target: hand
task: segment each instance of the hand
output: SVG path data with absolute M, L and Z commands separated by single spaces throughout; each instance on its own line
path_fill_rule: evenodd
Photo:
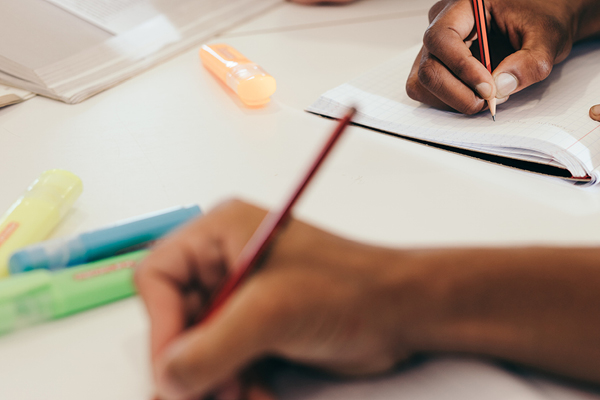
M 501 39 L 499 44 L 490 43 L 490 51 L 501 49 L 501 54 L 491 54 L 492 62 L 499 63 L 492 74 L 472 55 L 470 48 L 476 38 L 472 0 L 443 0 L 434 5 L 429 12 L 430 25 L 424 36 L 424 45 L 414 64 L 406 86 L 407 92 L 411 98 L 441 109 L 454 110 L 467 114 L 474 114 L 486 108 L 486 101 L 496 97 L 499 103 L 506 101 L 510 95 L 546 78 L 551 72 L 553 65 L 565 59 L 575 41 L 589 37 L 600 32 L 600 2 L 593 0 L 486 0 L 487 17 L 490 40 Z
M 235 259 L 264 216 L 265 211 L 242 202 L 232 201 L 221 206 L 161 242 L 137 270 L 136 280 L 139 291 L 145 302 L 151 321 L 151 348 L 157 391 L 161 399 L 189 399 L 215 394 L 241 399 L 269 399 L 264 390 L 253 388 L 240 389 L 238 379 L 248 367 L 265 356 L 282 357 L 338 374 L 353 375 L 372 374 L 387 370 L 405 357 L 407 348 L 398 328 L 415 325 L 406 323 L 405 318 L 418 308 L 403 298 L 413 291 L 391 278 L 390 271 L 401 275 L 402 252 L 377 248 L 345 240 L 293 219 L 279 237 L 266 260 L 260 267 L 209 322 L 199 325 L 193 324 L 209 298 L 227 275 Z
M 600 122 L 600 104 L 598 105 L 596 105 L 590 108 L 590 113 L 589 111 L 590 116 L 592 119 Z
M 274 398 L 260 386 L 248 385 L 247 373 L 263 357 L 282 357 L 338 374 L 355 376 L 379 373 L 418 352 L 435 352 L 484 355 L 516 362 L 595 383 L 600 382 L 600 317 L 600 250 L 596 248 L 500 248 L 480 249 L 396 250 L 374 247 L 346 240 L 295 220 L 291 221 L 278 239 L 264 263 L 230 299 L 211 320 L 200 325 L 193 325 L 209 297 L 226 276 L 235 259 L 264 216 L 264 211 L 242 202 L 232 201 L 223 205 L 162 241 L 136 272 L 136 281 L 150 316 L 152 360 L 158 394 L 162 400 L 202 398 L 212 394 L 219 400 L 265 400 Z

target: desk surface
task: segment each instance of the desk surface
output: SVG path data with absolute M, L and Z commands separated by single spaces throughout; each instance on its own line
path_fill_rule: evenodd
M 60 167 L 73 171 L 84 180 L 84 193 L 53 236 L 58 237 L 94 228 L 128 217 L 181 204 L 198 203 L 205 210 L 234 195 L 268 207 L 278 203 L 289 190 L 331 129 L 333 122 L 302 111 L 325 91 L 352 78 L 420 42 L 432 0 L 368 0 L 344 7 L 305 7 L 286 3 L 214 40 L 228 42 L 276 76 L 279 88 L 268 108 L 247 110 L 202 67 L 194 49 L 79 105 L 70 106 L 39 97 L 19 105 L 0 110 L 0 210 L 6 209 L 43 170 Z M 565 182 L 497 166 L 356 127 L 350 129 L 298 206 L 296 216 L 347 237 L 390 246 L 446 246 L 500 244 L 598 244 L 600 240 L 600 189 L 582 189 Z M 115 400 L 148 399 L 152 391 L 147 348 L 147 322 L 140 300 L 132 299 L 0 338 L 0 397 L 10 399 Z M 283 399 L 510 398 L 536 399 L 593 398 L 597 396 L 539 378 L 515 375 L 494 365 L 474 360 L 439 359 L 391 376 L 360 382 L 331 382 L 294 373 L 283 375 L 278 386 Z

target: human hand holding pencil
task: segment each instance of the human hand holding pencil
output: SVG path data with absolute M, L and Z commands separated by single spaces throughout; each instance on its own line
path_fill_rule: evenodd
M 258 363 L 265 358 L 282 358 L 337 375 L 352 377 L 366 376 L 385 372 L 417 353 L 476 354 L 515 362 L 589 382 L 600 382 L 600 340 L 597 333 L 600 328 L 599 248 L 514 247 L 502 248 L 396 249 L 379 247 L 342 238 L 294 219 L 290 221 L 260 268 L 233 295 L 225 306 L 206 323 L 197 325 L 195 321 L 232 267 L 240 252 L 266 215 L 266 211 L 241 201 L 228 201 L 159 243 L 137 271 L 136 282 L 149 314 L 152 362 L 158 396 L 162 400 L 274 400 L 274 395 L 261 382 L 253 380 Z
M 486 101 L 496 98 L 498 104 L 507 101 L 510 95 L 546 78 L 551 73 L 552 66 L 567 58 L 573 43 L 600 34 L 600 2 L 593 0 L 559 0 L 551 2 L 543 0 L 486 0 L 488 31 L 515 49 L 506 56 L 506 48 L 490 45 L 492 62 L 498 63 L 491 74 L 473 55 L 470 48 L 476 38 L 475 21 L 472 0 L 444 0 L 434 4 L 429 13 L 430 25 L 424 36 L 424 45 L 414 64 L 406 86 L 409 97 L 441 109 L 458 111 L 467 114 L 474 114 L 486 109 Z M 500 54 L 493 53 L 500 50 Z
M 245 375 L 262 358 L 272 356 L 290 359 L 340 375 L 359 376 L 381 373 L 405 358 L 399 329 L 418 326 L 407 319 L 423 300 L 403 301 L 402 285 L 395 285 L 389 280 L 390 263 L 400 261 L 395 252 L 344 239 L 293 219 L 288 224 L 262 265 L 209 321 L 198 325 L 193 322 L 206 306 L 207 299 L 218 290 L 219 284 L 230 272 L 235 260 L 266 214 L 265 210 L 240 201 L 228 201 L 160 243 L 143 263 L 137 273 L 137 286 L 145 302 L 151 322 L 151 349 L 157 392 L 161 400 L 203 399 L 212 394 L 217 399 L 264 400 L 273 398 L 267 389 L 255 382 L 246 380 Z

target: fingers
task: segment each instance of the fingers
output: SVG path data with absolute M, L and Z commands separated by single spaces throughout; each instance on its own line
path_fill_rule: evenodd
M 150 319 L 152 357 L 155 361 L 166 346 L 187 327 L 210 294 L 222 281 L 227 274 L 227 267 L 231 265 L 254 230 L 264 216 L 266 211 L 235 200 L 223 204 L 204 216 L 189 224 L 159 243 L 136 271 L 136 284 L 146 306 Z
M 589 114 L 592 119 L 600 122 L 600 104 L 592 107 L 591 108 Z
M 457 86 L 457 82 L 462 82 L 469 88 L 473 89 L 484 99 L 488 100 L 495 97 L 494 83 L 490 73 L 482 63 L 474 57 L 465 42 L 473 34 L 474 20 L 472 1 L 467 0 L 460 0 L 440 12 L 425 33 L 424 38 L 424 45 L 431 55 L 438 59 L 446 68 L 459 78 L 456 82 L 448 81 L 439 89 L 459 93 L 458 88 L 464 88 L 464 85 Z M 465 104 L 460 99 L 456 104 Z M 448 74 L 442 78 L 449 79 Z M 473 100 L 469 98 L 465 100 Z
M 207 395 L 212 388 L 219 387 L 231 397 L 235 395 L 237 388 L 229 382 L 232 376 L 236 376 L 257 358 L 270 352 L 274 344 L 279 324 L 278 307 L 273 291 L 265 290 L 263 286 L 251 283 L 257 280 L 251 280 L 222 308 L 220 313 L 206 323 L 188 330 L 169 346 L 158 360 L 156 369 L 157 391 L 161 400 L 172 400 L 187 399 Z
M 419 83 L 440 101 L 455 110 L 465 114 L 471 115 L 479 112 L 485 108 L 485 101 L 459 79 L 438 59 L 434 55 L 424 54 L 419 65 L 418 77 Z M 488 83 L 481 83 L 478 85 L 487 85 L 488 95 L 496 94 Z M 481 86 L 478 88 L 483 90 Z
M 458 111 L 467 114 L 474 114 L 486 108 L 486 101 L 496 97 L 494 80 L 488 70 L 471 53 L 469 46 L 473 37 L 474 18 L 471 0 L 458 0 L 442 8 L 442 3 L 437 3 L 434 7 L 437 13 L 430 14 L 431 24 L 424 36 L 424 46 L 410 74 L 406 88 L 408 95 L 413 99 L 441 109 Z
M 144 300 L 151 324 L 151 353 L 154 360 L 169 342 L 185 329 L 189 321 L 189 309 L 199 309 L 201 298 L 186 293 L 198 293 L 197 289 L 200 285 L 200 278 L 194 268 L 199 264 L 205 271 L 204 282 L 208 284 L 214 284 L 224 272 L 218 273 L 221 265 L 220 252 L 216 242 L 207 238 L 199 238 L 195 244 L 190 244 L 188 238 L 190 232 L 197 229 L 198 222 L 184 228 L 173 236 L 166 239 L 158 245 L 139 267 L 136 273 L 136 285 L 141 296 Z
M 414 100 L 418 101 L 439 109 L 449 111 L 454 110 L 437 97 L 431 92 L 420 82 L 419 75 L 419 68 L 423 55 L 427 50 L 423 47 L 414 62 L 406 84 L 406 89 L 408 96 Z

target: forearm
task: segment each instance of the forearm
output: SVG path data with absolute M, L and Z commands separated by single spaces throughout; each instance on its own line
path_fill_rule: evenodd
M 420 280 L 423 298 L 415 301 L 420 312 L 409 338 L 413 352 L 442 352 L 479 354 L 512 361 L 588 381 L 600 382 L 600 249 L 571 249 L 525 248 L 519 249 L 444 250 L 414 253 L 415 264 L 421 267 Z

